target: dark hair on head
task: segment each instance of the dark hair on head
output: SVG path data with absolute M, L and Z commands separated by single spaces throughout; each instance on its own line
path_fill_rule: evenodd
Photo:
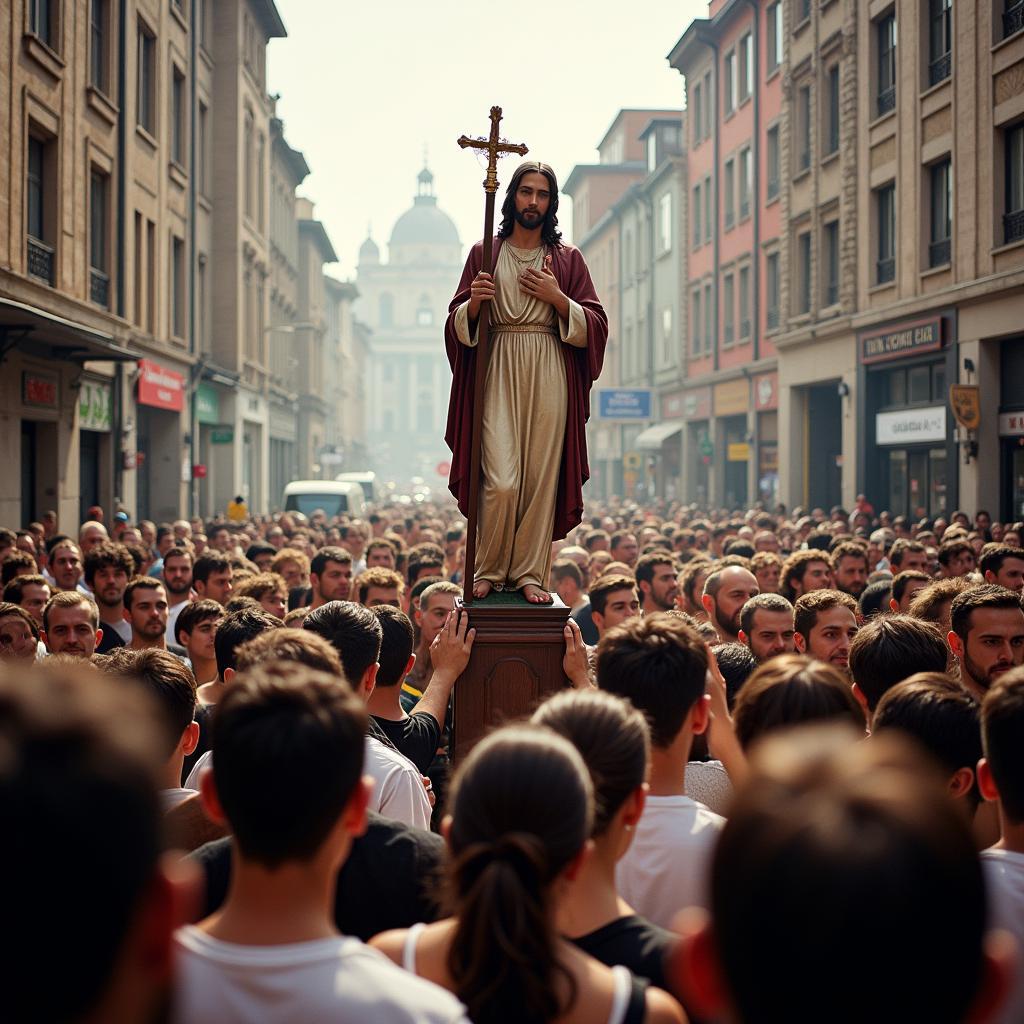
M 344 675 L 340 658 L 334 648 L 320 636 L 302 629 L 282 626 L 262 633 L 240 645 L 235 652 L 237 672 L 244 672 L 259 664 L 272 661 L 302 664 L 311 669 L 342 679 Z
M 1006 610 L 1015 610 L 1024 613 L 1024 597 L 1020 594 L 995 584 L 977 584 L 959 594 L 952 602 L 950 612 L 950 628 L 966 644 L 971 625 L 971 617 L 974 611 L 981 609 Z
M 551 902 L 551 885 L 581 851 L 591 833 L 593 817 L 592 783 L 582 758 L 572 743 L 548 730 L 526 726 L 511 726 L 494 732 L 478 743 L 455 774 L 451 794 L 449 885 L 456 923 L 446 963 L 457 995 L 466 1005 L 468 1018 L 503 1024 L 553 1020 L 568 1011 L 576 1000 L 573 976 L 557 959 L 558 938 Z M 568 998 L 558 996 L 567 984 Z
M 849 681 L 831 666 L 800 654 L 783 654 L 761 665 L 751 676 L 738 695 L 735 706 L 734 722 L 737 738 L 745 750 L 757 740 L 774 730 L 833 719 L 849 725 L 863 733 L 865 726 L 864 713 L 851 692 Z
M 135 576 L 128 581 L 123 596 L 123 605 L 125 609 L 131 610 L 133 604 L 135 592 L 139 590 L 164 590 L 164 586 L 163 581 L 154 577 L 144 576 Z
M 898 729 L 917 740 L 942 766 L 948 776 L 965 767 L 971 770 L 972 782 L 968 797 L 973 811 L 982 800 L 976 778 L 976 765 L 983 755 L 980 728 L 980 706 L 972 695 L 945 673 L 918 672 L 889 689 L 880 699 L 872 721 L 872 735 L 876 736 L 887 729 Z
M 562 691 L 541 704 L 530 720 L 533 724 L 547 727 L 570 741 L 580 753 L 590 773 L 594 792 L 594 816 L 592 836 L 597 837 L 605 833 L 626 799 L 644 783 L 649 755 L 650 733 L 646 720 L 627 700 L 607 692 L 592 689 Z
M 172 558 L 187 557 L 192 562 L 196 561 L 192 550 L 188 547 L 184 545 L 184 542 L 178 542 L 175 546 L 171 547 L 163 557 L 164 565 Z M 133 547 L 137 547 L 137 545 L 128 545 L 129 551 Z
M 414 646 L 414 633 L 411 621 L 402 611 L 389 605 L 380 605 L 371 609 L 382 627 L 382 638 L 376 682 L 377 687 L 391 687 L 401 683 L 404 671 L 413 652 Z
M 602 615 L 605 613 L 609 596 L 616 591 L 630 589 L 636 596 L 637 588 L 636 580 L 632 576 L 621 574 L 613 574 L 598 578 L 591 588 L 589 593 L 590 603 L 592 610 Z
M 807 642 L 810 638 L 810 633 L 816 624 L 820 613 L 840 607 L 849 609 L 856 619 L 858 608 L 856 601 L 849 595 L 841 591 L 826 589 L 820 589 L 806 593 L 796 600 L 795 605 L 794 627 L 796 632 L 801 634 Z
M 870 710 L 874 710 L 885 692 L 915 673 L 922 672 L 944 673 L 948 665 L 949 651 L 941 632 L 932 624 L 908 615 L 889 615 L 876 617 L 860 628 L 850 645 L 849 664 L 851 676 L 866 699 Z
M 406 570 L 407 578 L 410 584 L 416 584 L 418 575 L 425 569 L 441 570 L 430 575 L 442 576 L 444 565 L 444 551 L 437 545 L 427 542 L 412 547 L 407 554 Z
M 714 655 L 720 671 L 725 681 L 728 707 L 732 710 L 739 692 L 758 666 L 758 661 L 747 645 L 735 641 L 714 646 Z
M 515 196 L 522 178 L 526 173 L 541 173 L 547 179 L 550 191 L 549 206 L 543 222 L 541 234 L 543 244 L 555 248 L 561 248 L 562 244 L 557 215 L 559 196 L 557 177 L 549 165 L 532 161 L 524 161 L 515 170 L 506 189 L 506 195 L 501 208 L 502 220 L 496 234 L 498 238 L 505 239 L 511 236 L 515 222 Z
M 794 552 L 787 557 L 783 564 L 780 580 L 780 591 L 788 600 L 796 602 L 797 597 L 794 587 L 794 583 L 802 583 L 808 567 L 812 562 L 820 562 L 831 568 L 830 557 L 823 550 L 805 550 Z
M 346 677 L 354 688 L 359 687 L 367 670 L 379 660 L 383 632 L 379 621 L 370 609 L 351 601 L 331 601 L 309 612 L 303 621 L 303 629 L 313 632 L 329 642 L 339 652 Z
M 687 562 L 679 575 L 679 583 L 680 589 L 685 599 L 695 606 L 699 604 L 700 595 L 695 593 L 695 586 L 698 578 L 703 574 L 710 574 L 713 570 L 713 564 L 710 560 L 698 553 L 691 561 Z
M 0 869 L 12 882 L 4 898 L 5 914 L 18 921 L 19 939 L 5 951 L 4 1018 L 13 1021 L 75 1021 L 93 1018 L 152 888 L 161 846 L 161 812 L 157 794 L 161 739 L 156 711 L 145 696 L 120 682 L 101 677 L 91 665 L 66 659 L 56 665 L 42 663 L 27 670 L 0 671 L 0 815 L 5 832 L 0 848 Z M 53 926 L 60 919 L 62 935 L 76 951 L 61 968 L 59 985 L 39 954 L 54 942 Z
M 918 580 L 931 584 L 931 578 L 925 573 L 915 570 L 909 570 L 895 574 L 891 584 L 891 598 L 900 604 L 906 592 L 907 587 L 911 581 Z
M 583 573 L 577 563 L 568 558 L 556 560 L 551 567 L 550 576 L 552 586 L 566 579 L 571 579 L 581 590 L 584 585 Z
M 754 545 L 749 541 L 743 538 L 736 538 L 727 542 L 723 548 L 723 552 L 726 557 L 739 557 L 750 559 L 755 555 L 756 551 Z
M 923 543 L 905 538 L 894 539 L 887 556 L 893 571 L 897 573 L 906 553 L 927 554 L 927 549 Z
M 979 562 L 979 569 L 983 574 L 990 571 L 994 574 L 998 573 L 1007 559 L 1024 560 L 1024 550 L 1004 544 L 990 546 L 986 545 L 987 550 L 984 550 Z
M 241 856 L 271 869 L 288 862 L 306 862 L 316 855 L 354 793 L 362 775 L 367 715 L 364 705 L 343 680 L 290 661 L 268 661 L 242 672 L 223 696 L 212 719 L 211 744 L 216 751 L 213 773 L 215 787 Z
M 999 794 L 999 801 L 1007 821 L 1016 825 L 1024 823 L 1024 744 L 1020 741 L 1024 733 L 1024 666 L 1012 669 L 997 677 L 985 695 L 981 710 L 981 724 L 984 753 Z
M 650 585 L 653 581 L 655 568 L 660 565 L 668 565 L 675 573 L 676 569 L 676 562 L 670 551 L 662 548 L 643 555 L 638 560 L 635 567 L 635 577 L 637 584 L 644 581 Z
M 974 554 L 974 547 L 966 540 L 958 537 L 953 539 L 947 540 L 940 544 L 938 551 L 938 560 L 941 566 L 947 566 L 952 558 L 956 556 L 969 553 L 973 558 Z
M 832 535 L 828 530 L 820 529 L 811 533 L 806 540 L 806 545 L 808 550 L 819 552 L 829 552 L 832 541 Z
M 601 529 L 595 529 L 586 535 L 583 545 L 588 552 L 592 552 L 594 545 L 600 541 L 610 541 L 609 533 Z
M 249 545 L 245 552 L 246 559 L 254 563 L 258 556 L 270 555 L 272 559 L 278 555 L 278 549 L 268 542 L 264 541 L 257 541 Z
M 941 622 L 943 607 L 950 604 L 958 595 L 979 586 L 967 578 L 958 576 L 934 581 L 917 592 L 912 599 L 907 613 L 913 617 L 937 624 Z
M 227 555 L 217 550 L 207 550 L 195 560 L 193 567 L 193 583 L 207 583 L 211 574 L 230 571 L 232 567 L 231 562 Z
M 842 559 L 848 557 L 857 558 L 863 561 L 866 569 L 870 570 L 866 548 L 862 545 L 852 541 L 841 541 L 831 551 L 831 564 L 833 571 L 838 570 Z
M 187 602 L 175 620 L 174 632 L 176 643 L 182 644 L 182 634 L 186 633 L 191 634 L 197 626 L 204 622 L 223 618 L 227 610 L 217 602 L 210 599 L 202 599 L 194 602 Z
M 327 567 L 328 562 L 335 562 L 343 564 L 352 564 L 352 558 L 349 551 L 339 546 L 327 546 L 320 549 L 314 556 L 309 564 L 309 572 L 320 576 Z
M 19 550 L 15 550 L 4 561 L 0 567 L 0 585 L 5 586 L 16 578 L 27 573 L 38 573 L 38 566 L 35 559 L 29 553 Z
M 764 593 L 756 595 L 745 602 L 740 612 L 740 626 L 744 633 L 749 637 L 754 627 L 754 618 L 757 611 L 761 610 L 769 612 L 786 613 L 793 617 L 794 609 L 790 602 L 780 595 L 773 593 Z
M 223 680 L 226 669 L 236 669 L 235 652 L 239 646 L 266 631 L 283 627 L 282 621 L 258 607 L 246 608 L 226 614 L 218 626 L 214 640 L 214 644 L 218 675 Z
M 867 585 L 861 594 L 858 603 L 861 617 L 866 621 L 879 614 L 885 614 L 889 612 L 889 603 L 892 593 L 892 579 L 881 579 Z
M 233 595 L 228 600 L 223 607 L 224 614 L 232 614 L 244 610 L 263 610 L 259 602 L 253 597 L 245 595 Z
M 280 593 L 287 599 L 288 589 L 284 578 L 275 572 L 262 572 L 247 578 L 238 583 L 234 590 L 234 595 L 241 597 L 250 597 L 259 602 L 264 596 Z
M 39 629 L 33 617 L 23 608 L 19 605 L 12 602 L 4 601 L 0 603 L 0 618 L 11 616 L 21 619 L 27 626 L 37 643 L 40 639 Z
M 123 571 L 128 579 L 135 575 L 135 563 L 128 549 L 122 544 L 109 541 L 104 541 L 90 550 L 84 559 L 84 578 L 87 585 L 92 587 L 96 572 L 103 568 L 113 568 Z
M 608 631 L 599 643 L 596 670 L 598 687 L 629 699 L 648 718 L 653 746 L 665 749 L 674 741 L 691 709 L 704 696 L 708 659 L 704 642 L 695 631 L 672 613 L 658 613 L 642 618 L 634 618 Z
M 424 591 L 436 583 L 449 582 L 439 575 L 437 576 L 428 576 L 418 580 L 410 589 L 410 602 L 415 601 L 421 597 Z M 461 593 L 461 587 L 459 591 Z
M 710 902 L 716 948 L 736 1019 L 747 1021 L 787 1021 L 791 1024 L 927 1021 L 931 1024 L 957 1024 L 966 1019 L 982 979 L 986 905 L 982 871 L 966 819 L 948 797 L 939 772 L 894 734 L 862 744 L 832 729 L 812 729 L 767 740 L 752 759 L 752 780 L 738 792 L 712 857 Z M 849 986 L 849 962 L 871 949 L 874 986 Z M 800 964 L 800 985 L 791 984 L 794 963 Z M 936 972 L 941 962 L 956 966 Z
M 356 581 L 358 602 L 364 605 L 368 597 L 370 588 L 394 589 L 400 597 L 405 585 L 403 578 L 396 571 L 380 566 L 367 568 L 359 575 Z
M 43 575 L 35 574 L 22 574 L 16 576 L 4 586 L 2 595 L 5 602 L 20 604 L 25 595 L 24 588 L 28 586 L 50 586 Z

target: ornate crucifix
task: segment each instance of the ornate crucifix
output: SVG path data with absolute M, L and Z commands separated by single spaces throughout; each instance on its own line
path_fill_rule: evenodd
M 483 398 L 488 356 L 490 302 L 484 301 L 481 306 L 478 322 L 478 337 L 474 381 L 474 399 L 470 449 L 470 490 L 467 531 L 468 535 L 463 580 L 463 605 L 467 607 L 472 604 L 475 567 L 481 455 Z M 502 108 L 494 105 L 490 110 L 491 129 L 488 138 L 470 138 L 464 134 L 457 140 L 460 147 L 486 151 L 488 156 L 487 172 L 483 185 L 485 192 L 485 213 L 482 270 L 493 275 L 493 231 L 495 196 L 498 187 L 497 162 L 499 156 L 514 153 L 524 156 L 529 152 L 525 144 L 514 144 L 501 141 L 499 137 L 499 125 L 502 118 Z

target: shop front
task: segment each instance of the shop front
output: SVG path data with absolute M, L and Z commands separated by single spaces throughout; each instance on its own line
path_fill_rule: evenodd
M 757 454 L 756 484 L 757 498 L 767 509 L 773 509 L 779 502 L 778 411 L 778 373 L 774 372 L 755 377 L 753 381 L 754 404 L 757 418 L 756 422 Z
M 711 472 L 714 448 L 711 436 L 712 391 L 710 386 L 687 389 L 683 394 L 683 417 L 685 424 L 684 465 L 684 497 L 686 501 L 704 507 L 709 506 Z
M 673 501 L 682 495 L 682 448 L 681 437 L 683 425 L 684 392 L 680 391 L 663 396 L 660 401 L 661 421 L 643 431 L 635 440 L 633 447 L 647 459 L 646 468 L 649 484 L 655 494 Z
M 182 413 L 184 409 L 185 378 L 182 373 L 147 359 L 139 360 L 139 373 L 137 389 L 136 498 L 138 516 L 158 522 L 172 520 L 181 514 L 181 483 L 190 479 L 190 453 L 183 444 Z
M 78 394 L 79 462 L 79 503 L 80 521 L 86 521 L 89 507 L 110 505 L 113 494 L 114 454 L 112 441 L 113 419 L 113 389 L 111 380 L 85 373 L 82 378 Z
M 750 387 L 748 377 L 718 383 L 714 388 L 714 409 L 716 424 L 718 463 L 723 469 L 717 490 L 720 503 L 730 509 L 745 509 L 748 504 L 748 481 L 752 451 L 752 436 L 749 423 Z

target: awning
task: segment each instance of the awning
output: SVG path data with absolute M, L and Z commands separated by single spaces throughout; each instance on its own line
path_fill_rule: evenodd
M 683 426 L 683 421 L 671 421 L 666 423 L 657 424 L 642 431 L 634 441 L 634 447 L 641 450 L 658 451 L 666 440 L 680 432 Z
M 7 298 L 0 297 L 0 358 L 11 349 L 17 347 L 39 358 L 77 362 L 94 361 L 139 361 L 140 355 L 117 344 L 111 335 L 39 308 Z

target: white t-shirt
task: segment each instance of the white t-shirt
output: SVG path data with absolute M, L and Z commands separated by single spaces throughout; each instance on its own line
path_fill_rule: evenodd
M 431 807 L 420 774 L 412 762 L 396 751 L 368 736 L 365 745 L 364 772 L 374 778 L 374 785 L 368 808 L 385 816 L 422 829 L 430 829 Z M 213 751 L 207 751 L 197 759 L 185 783 L 185 788 L 199 790 L 199 779 L 205 768 L 212 765 Z
M 196 791 L 191 789 L 178 787 L 178 788 L 164 789 L 160 791 L 160 799 L 164 812 L 170 811 L 179 804 L 192 797 L 197 795 Z
M 384 1024 L 436 1024 L 466 1021 L 463 1004 L 442 988 L 406 972 L 356 938 L 342 937 L 272 946 L 248 946 L 220 941 L 189 925 L 175 934 L 176 980 L 172 1022 L 184 1024 L 229 1024 L 258 1021 L 262 1024 L 327 1021 Z
M 1004 929 L 1013 935 L 1018 946 L 1013 983 L 1000 1013 L 995 1019 L 995 1024 L 1020 1024 L 1024 1019 L 1024 854 L 991 847 L 980 854 L 987 888 L 991 926 Z
M 687 796 L 649 796 L 641 818 L 636 826 L 634 840 L 626 854 L 616 865 L 616 884 L 620 894 L 640 915 L 665 928 L 670 928 L 676 912 L 689 906 L 707 907 L 709 903 L 709 863 L 716 839 L 726 820 Z

